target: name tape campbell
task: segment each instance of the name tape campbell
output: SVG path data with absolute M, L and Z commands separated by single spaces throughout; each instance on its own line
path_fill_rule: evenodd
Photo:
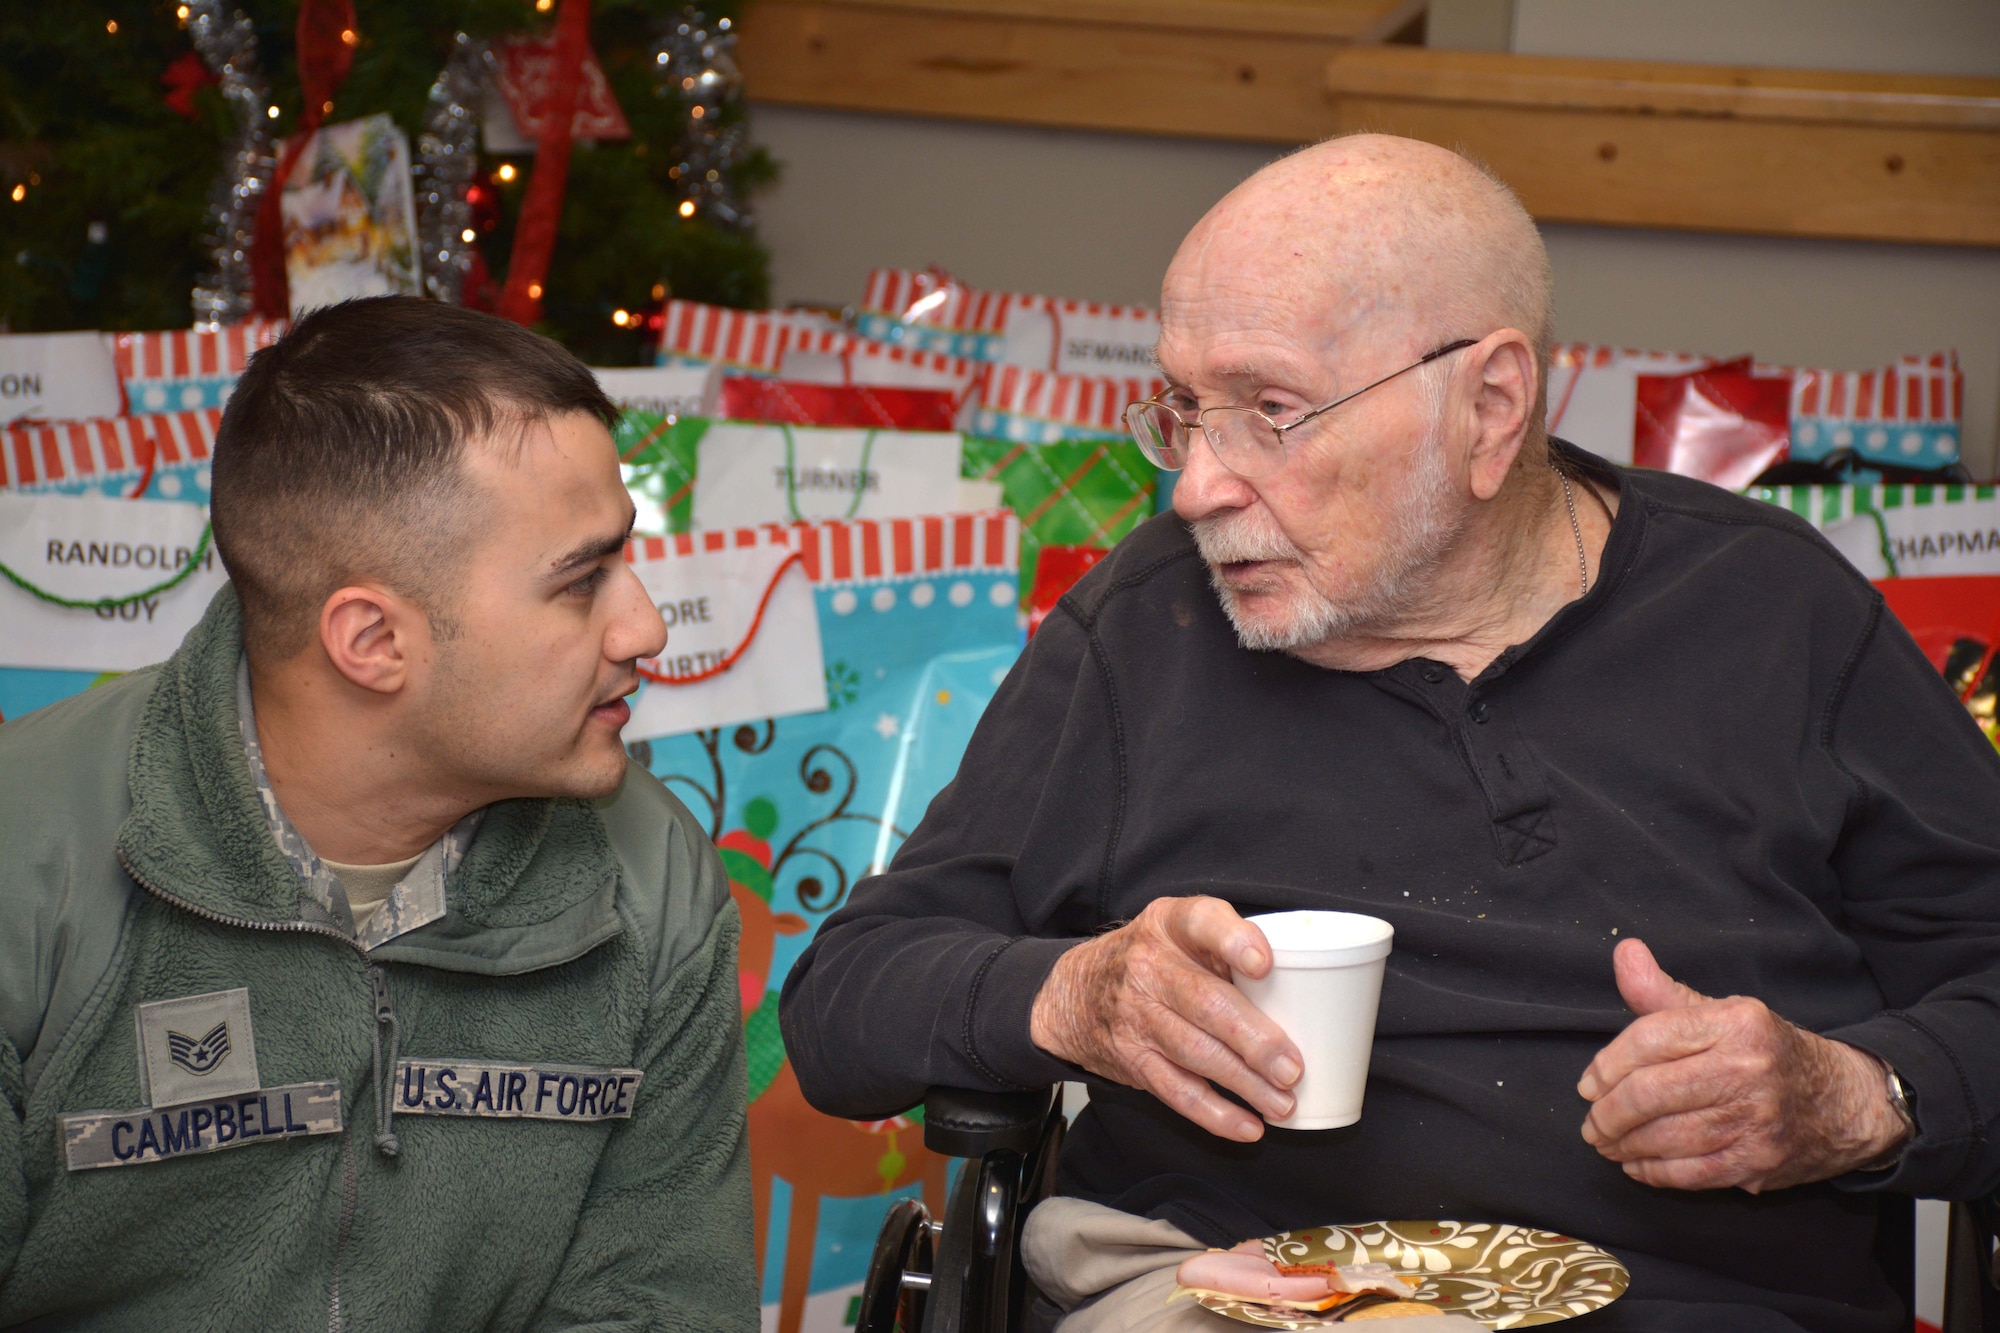
M 323 1081 L 288 1085 L 206 1100 L 167 1109 L 149 1107 L 123 1111 L 86 1111 L 60 1116 L 66 1166 L 70 1171 L 137 1165 L 282 1139 L 337 1133 L 343 1129 L 339 1083 Z

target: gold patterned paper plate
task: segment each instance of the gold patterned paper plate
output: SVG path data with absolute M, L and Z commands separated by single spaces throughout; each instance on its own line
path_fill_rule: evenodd
M 1468 1316 L 1495 1330 L 1521 1329 L 1560 1321 L 1607 1306 L 1625 1292 L 1630 1275 L 1621 1262 L 1596 1246 L 1553 1232 L 1503 1224 L 1438 1221 L 1384 1221 L 1345 1226 L 1324 1226 L 1292 1231 L 1263 1239 L 1264 1256 L 1285 1264 L 1381 1262 L 1420 1281 L 1409 1298 L 1444 1312 Z M 1207 1309 L 1254 1326 L 1292 1330 L 1322 1329 L 1336 1325 L 1335 1312 L 1273 1314 L 1269 1309 L 1222 1297 L 1198 1294 L 1193 1298 Z

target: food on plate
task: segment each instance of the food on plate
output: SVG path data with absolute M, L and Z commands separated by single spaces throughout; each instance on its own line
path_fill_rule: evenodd
M 1245 1302 L 1280 1311 L 1335 1312 L 1334 1318 L 1392 1316 L 1373 1311 L 1410 1306 L 1404 1313 L 1438 1313 L 1430 1307 L 1407 1300 L 1412 1283 L 1381 1262 L 1351 1265 L 1277 1263 L 1266 1257 L 1261 1242 L 1252 1240 L 1229 1250 L 1214 1250 L 1191 1256 L 1176 1270 L 1177 1290 Z
M 1365 1320 L 1399 1318 L 1413 1316 L 1443 1316 L 1444 1312 L 1435 1306 L 1415 1301 L 1386 1299 L 1380 1304 L 1359 1306 L 1341 1316 L 1343 1323 Z

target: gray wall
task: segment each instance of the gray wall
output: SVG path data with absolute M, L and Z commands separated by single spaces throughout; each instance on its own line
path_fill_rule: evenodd
M 1155 303 L 1160 275 L 1179 238 L 1212 201 L 1284 148 L 887 117 L 756 106 L 752 133 L 786 165 L 782 181 L 757 201 L 762 235 L 773 251 L 776 299 L 841 305 L 856 299 L 869 267 L 940 264 L 975 285 L 1128 303 Z M 1544 228 L 1555 271 L 1559 338 L 1724 355 L 1750 351 L 1767 361 L 1846 368 L 1879 366 L 1899 355 L 1956 346 L 1967 373 L 1966 459 L 1980 477 L 1994 475 L 2000 420 L 2000 251 L 1797 240 L 1557 225 Z M 2000 0 L 1469 0 L 1435 0 L 1434 41 L 1537 53 L 2000 76 Z

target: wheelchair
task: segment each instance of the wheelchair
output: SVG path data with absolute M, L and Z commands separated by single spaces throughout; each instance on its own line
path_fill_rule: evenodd
M 892 1208 L 877 1239 L 862 1290 L 855 1326 L 856 1333 L 1020 1333 L 1036 1295 L 1018 1255 L 1021 1232 L 1033 1207 L 1054 1192 L 1056 1164 L 1066 1127 L 1059 1088 L 1044 1092 L 999 1093 L 932 1087 L 924 1100 L 924 1142 L 932 1151 L 966 1159 L 940 1218 L 933 1219 L 921 1201 L 906 1198 Z
M 1059 1088 L 1044 1092 L 1000 1093 L 931 1087 L 924 1101 L 924 1144 L 935 1152 L 966 1159 L 940 1218 L 933 1218 L 920 1200 L 903 1199 L 891 1210 L 877 1239 L 863 1286 L 855 1326 L 856 1333 L 1022 1333 L 1037 1294 L 1019 1258 L 1020 1236 L 1030 1210 L 1054 1192 L 1056 1165 L 1066 1127 Z M 1951 1205 L 1942 1333 L 2000 1333 L 2000 1259 L 1996 1258 L 1996 1237 L 2000 1237 L 2000 1195 Z M 1885 1271 L 1911 1309 L 1915 1280 L 1913 1203 L 1888 1211 L 1877 1246 Z

